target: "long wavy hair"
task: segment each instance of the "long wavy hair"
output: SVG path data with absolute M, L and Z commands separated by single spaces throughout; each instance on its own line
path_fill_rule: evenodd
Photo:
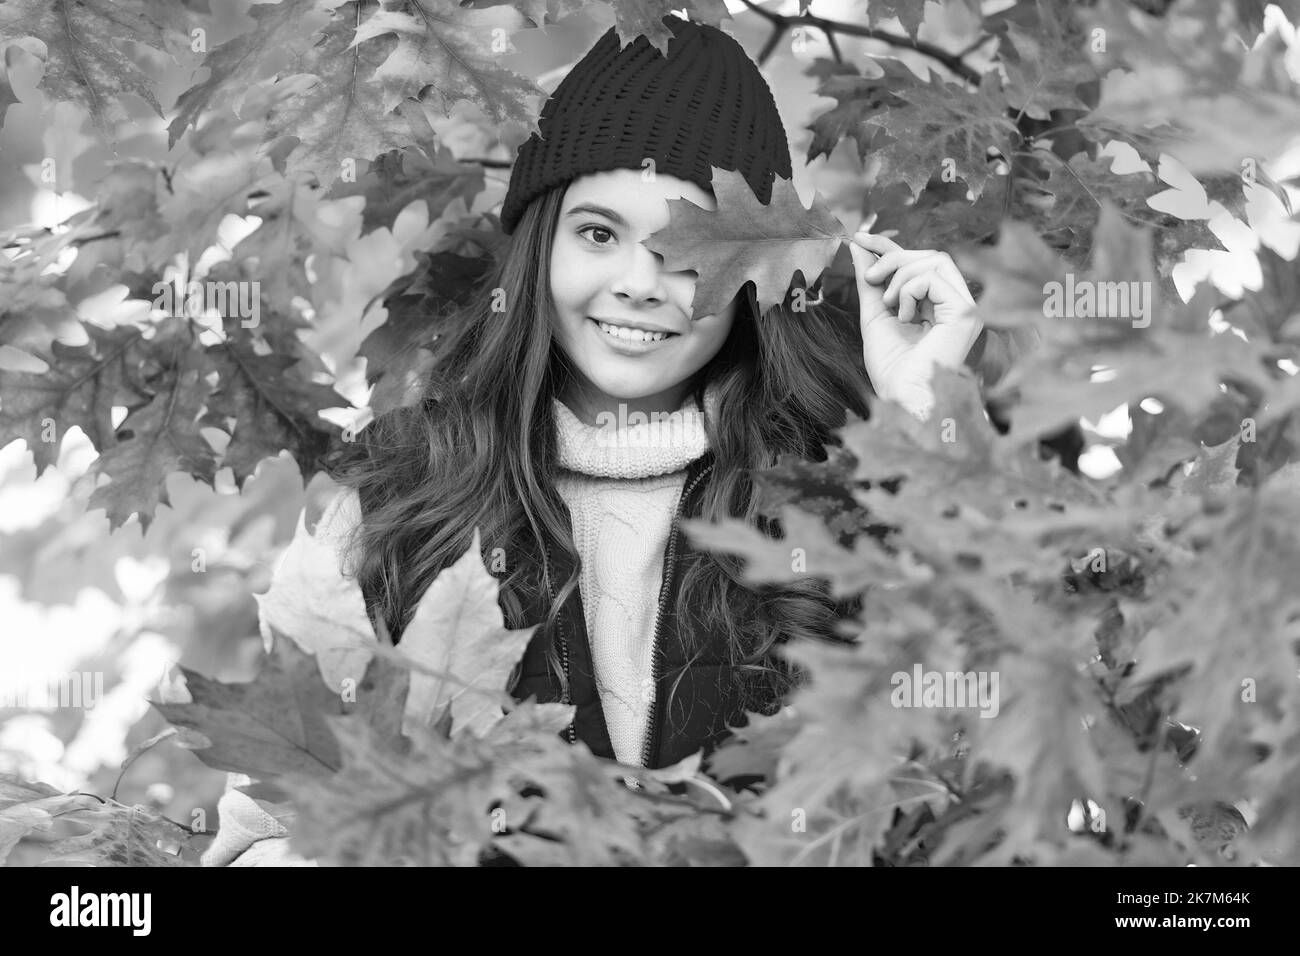
M 332 476 L 359 494 L 364 520 L 352 541 L 354 569 L 375 621 L 381 619 L 396 642 L 409 622 L 421 597 L 440 571 L 466 554 L 477 526 L 485 562 L 506 555 L 499 599 L 508 628 L 532 626 L 519 595 L 553 584 L 543 541 L 566 552 L 574 572 L 560 586 L 543 623 L 549 666 L 563 687 L 565 679 L 553 637 L 559 609 L 577 585 L 581 561 L 555 483 L 558 447 L 551 400 L 561 395 L 572 371 L 553 334 L 559 325 L 549 286 L 550 255 L 565 189 L 560 185 L 536 199 L 460 314 L 437 339 L 432 367 L 418 401 L 378 416 L 353 442 L 338 446 L 326 465 Z M 706 416 L 705 427 L 715 463 L 698 517 L 712 522 L 727 517 L 742 518 L 775 538 L 783 535 L 778 519 L 761 514 L 751 475 L 786 454 L 821 462 L 848 410 L 867 419 L 869 388 L 856 321 L 828 302 L 793 310 L 791 297 L 759 316 L 752 283 L 745 284 L 729 336 L 716 356 L 695 375 L 691 392 L 701 404 L 706 384 L 719 383 L 717 417 Z M 843 640 L 834 625 L 844 608 L 829 598 L 826 582 L 812 578 L 784 586 L 742 584 L 743 559 L 691 552 L 674 611 L 688 653 L 699 654 L 703 634 L 725 634 L 735 677 L 742 683 L 746 709 L 771 713 L 798 678 L 773 647 L 790 639 Z

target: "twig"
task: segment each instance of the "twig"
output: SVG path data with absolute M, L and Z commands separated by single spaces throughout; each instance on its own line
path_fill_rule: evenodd
M 476 164 L 485 168 L 495 168 L 508 169 L 512 167 L 514 163 L 510 160 L 497 159 L 482 157 L 473 157 L 469 158 L 460 158 L 455 161 L 461 165 L 472 164 Z
M 1168 708 L 1161 708 L 1159 715 L 1159 730 L 1157 738 L 1152 747 L 1152 753 L 1146 768 L 1144 781 L 1139 800 L 1138 814 L 1129 832 L 1139 834 L 1146 815 L 1150 792 L 1154 779 L 1156 764 L 1163 750 L 1167 736 L 1167 720 Z
M 718 788 L 702 777 L 691 777 L 684 779 L 686 783 L 694 784 L 714 796 L 722 805 L 723 811 L 731 811 L 731 802 Z
M 963 59 L 968 55 L 973 52 L 989 40 L 993 38 L 993 34 L 982 32 L 980 36 L 957 54 L 958 57 Z
M 843 57 L 836 39 L 834 32 L 829 30 L 824 30 L 827 40 L 829 46 L 836 62 L 843 63 Z
M 122 764 L 120 772 L 115 782 L 110 798 L 116 802 L 119 786 L 126 772 L 142 754 L 160 742 L 177 734 L 179 729 L 174 726 L 169 727 L 145 741 L 131 752 Z
M 69 240 L 68 245 L 78 247 L 93 242 L 118 237 L 122 234 L 116 229 L 98 234 L 76 238 Z M 27 248 L 26 244 L 15 241 L 6 243 L 2 248 L 8 249 L 12 248 L 21 249 Z M 53 229 L 44 226 L 44 232 L 48 235 L 54 235 Z
M 878 40 L 893 46 L 911 49 L 942 64 L 955 74 L 977 86 L 981 77 L 977 71 L 963 61 L 962 54 L 954 54 L 928 42 L 872 27 L 832 20 L 816 16 L 810 13 L 802 15 L 786 15 L 773 12 L 760 7 L 751 0 L 740 0 L 748 8 L 774 24 L 775 30 L 758 58 L 759 65 L 764 62 L 784 32 L 792 26 L 806 25 L 818 28 L 830 37 L 834 34 L 855 36 Z

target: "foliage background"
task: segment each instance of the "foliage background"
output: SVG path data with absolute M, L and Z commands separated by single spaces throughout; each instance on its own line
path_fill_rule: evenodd
M 1036 632 L 1064 659 L 1100 667 L 1095 685 L 1151 713 L 1127 750 L 1089 750 L 1050 712 L 1082 690 L 1067 667 L 1023 672 L 1034 693 L 976 745 L 1019 782 L 1008 789 L 941 747 L 944 729 L 856 711 L 874 670 L 809 701 L 806 713 L 843 733 L 846 751 L 807 743 L 766 806 L 806 808 L 815 834 L 792 850 L 740 821 L 737 838 L 752 860 L 802 862 L 922 861 L 945 838 L 947 863 L 978 860 L 997 824 L 1011 833 L 994 862 L 1225 861 L 1215 839 L 1177 843 L 1182 803 L 1219 809 L 1195 818 L 1232 834 L 1263 812 L 1266 842 L 1245 858 L 1296 862 L 1300 822 L 1275 799 L 1300 781 L 1294 681 L 1271 688 L 1273 708 L 1239 726 L 1221 700 L 1242 673 L 1294 673 L 1286 582 L 1297 580 L 1295 469 L 1300 391 L 1291 377 L 1300 330 L 1297 199 L 1300 56 L 1295 5 L 1201 2 L 1076 4 L 817 0 L 811 12 L 852 29 L 775 28 L 771 15 L 798 16 L 810 5 L 729 3 L 726 27 L 762 62 L 788 130 L 800 196 L 818 195 L 851 232 L 868 209 L 907 247 L 952 250 L 978 290 L 989 333 L 971 359 L 991 415 L 1009 433 L 964 464 L 889 413 L 876 417 L 856 439 L 877 458 L 875 481 L 924 463 L 948 482 L 914 476 L 913 489 L 953 499 L 1006 531 L 997 541 L 965 519 L 950 527 L 908 495 L 869 501 L 905 529 L 903 551 L 937 578 L 908 577 L 872 606 L 889 648 L 873 667 L 961 654 L 951 638 L 988 614 L 976 598 L 998 569 L 1038 588 L 1095 546 L 1118 549 L 1108 573 L 1071 578 L 1072 594 L 989 625 L 1011 641 Z M 150 706 L 174 663 L 226 682 L 253 678 L 261 655 L 256 601 L 298 520 L 319 453 L 346 428 L 401 400 L 435 328 L 501 238 L 492 217 L 541 97 L 611 23 L 636 33 L 635 9 L 662 5 L 557 0 L 464 6 L 423 1 L 421 11 L 480 16 L 451 42 L 481 51 L 476 103 L 457 98 L 445 58 L 401 2 L 132 2 L 76 4 L 12 0 L 0 6 L 0 221 L 7 229 L 0 272 L 0 681 L 27 669 L 104 671 L 106 698 L 93 710 L 0 711 L 0 771 L 149 806 L 175 821 L 213 810 L 226 776 L 168 740 L 143 752 L 118 784 L 122 760 L 168 725 Z M 1147 277 L 1160 286 L 1163 312 L 1148 336 L 1043 328 L 1041 283 L 1067 266 L 1105 278 Z M 155 280 L 198 277 L 261 279 L 263 347 L 220 316 L 169 317 L 150 306 Z M 1060 493 L 1062 475 L 1030 481 L 1040 439 L 1083 477 L 1069 493 L 1071 522 L 1019 523 L 1008 501 L 1028 489 L 1035 508 Z M 887 758 L 862 739 L 927 740 L 915 756 L 919 792 L 893 778 L 837 779 L 816 768 L 849 752 L 874 774 Z M 771 478 L 775 497 L 833 524 L 844 516 L 808 489 L 850 482 L 842 470 L 810 476 L 793 468 Z M 58 413 L 60 443 L 34 441 L 24 402 L 65 369 L 78 400 Z M 101 351 L 128 347 L 122 373 L 86 399 L 74 350 L 93 340 Z M 1194 787 L 1165 739 L 1208 721 L 1220 732 Z M 1195 664 L 1185 682 L 1141 683 L 1126 663 L 1145 639 L 1153 662 Z M 1123 794 L 1141 793 L 1173 837 L 1115 839 L 1116 820 L 1146 825 Z M 965 435 L 985 434 L 970 393 L 946 379 L 941 394 Z M 845 250 L 825 278 L 825 293 L 852 305 Z M 1155 645 L 1160 622 L 1200 623 L 1186 646 Z M 968 581 L 946 557 L 968 547 L 991 573 Z M 731 528 L 713 542 L 758 557 L 762 549 Z M 1111 833 L 1089 838 L 1086 806 L 1108 810 Z M 1262 745 L 1269 757 L 1256 768 L 1223 742 Z M 9 862 L 42 859 L 42 835 L 31 835 Z M 1172 521 L 1164 536 L 1135 536 L 1152 513 Z M 1039 826 L 1067 814 L 1082 844 Z M 1203 692 L 1219 702 L 1209 714 L 1182 712 Z M 762 738 L 740 761 L 775 762 Z M 1104 27 L 1108 51 L 1090 56 L 1086 38 Z M 905 565 L 859 557 L 883 579 Z M 1257 441 L 1235 441 L 1243 418 L 1255 417 Z M 955 158 L 959 181 L 939 180 L 943 158 Z M 1120 368 L 1117 386 L 1094 374 L 1099 364 Z M 691 5 L 694 15 L 719 16 L 715 1 Z M 499 25 L 514 49 L 490 50 Z M 1248 787 L 1224 783 L 1251 765 Z M 999 811 L 966 816 L 988 798 Z

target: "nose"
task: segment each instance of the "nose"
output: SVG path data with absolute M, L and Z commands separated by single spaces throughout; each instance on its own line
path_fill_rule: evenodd
M 613 284 L 612 291 L 620 300 L 625 301 L 662 303 L 666 301 L 666 292 L 664 284 L 663 258 L 660 254 L 652 252 L 642 242 L 636 242 L 632 248 L 630 259 Z

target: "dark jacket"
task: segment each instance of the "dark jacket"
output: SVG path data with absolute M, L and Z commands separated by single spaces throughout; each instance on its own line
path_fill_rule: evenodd
M 653 654 L 655 693 L 641 762 L 650 769 L 669 766 L 703 747 L 707 752 L 728 733 L 728 726 L 743 725 L 746 701 L 729 656 L 724 633 L 709 636 L 702 652 L 689 663 L 679 636 L 675 608 L 683 570 L 693 549 L 680 527 L 681 519 L 699 517 L 705 489 L 714 467 L 712 451 L 690 464 L 665 550 L 664 567 L 654 631 L 655 639 Z M 563 734 L 570 743 L 581 740 L 598 756 L 615 759 L 594 677 L 593 661 L 580 590 L 575 587 L 562 607 L 556 621 L 557 645 L 570 685 L 569 695 L 562 695 L 559 681 L 550 673 L 545 656 L 547 630 L 539 626 L 523 658 L 512 694 L 519 701 L 535 695 L 540 703 L 559 701 L 576 705 L 575 719 Z M 565 560 L 562 548 L 546 547 L 556 585 L 550 591 L 523 597 L 528 606 L 525 620 L 542 621 L 560 583 L 568 579 L 573 563 Z

